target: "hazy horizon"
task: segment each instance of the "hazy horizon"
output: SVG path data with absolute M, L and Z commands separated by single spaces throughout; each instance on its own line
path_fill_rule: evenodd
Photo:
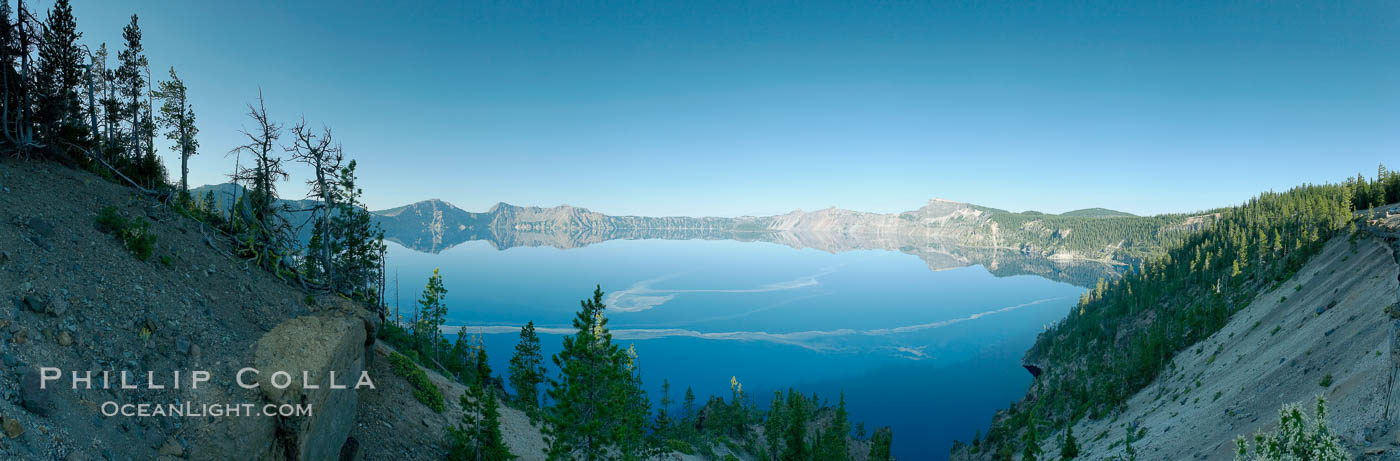
M 199 3 L 77 1 L 73 9 L 88 45 L 106 42 L 113 56 L 130 13 L 140 14 L 152 74 L 159 80 L 172 64 L 189 85 L 203 150 L 191 160 L 191 184 L 225 183 L 247 107 L 262 88 L 274 120 L 329 125 L 360 168 L 369 207 L 383 209 L 434 197 L 477 212 L 498 202 L 545 206 L 566 203 L 613 215 L 686 216 L 770 215 L 829 207 L 886 213 L 916 209 L 932 196 L 1015 211 L 1059 212 L 1096 206 L 1143 215 L 1204 210 L 1243 202 L 1259 192 L 1374 173 L 1400 139 L 1400 30 L 1390 26 L 1400 11 L 1394 3 L 1207 4 L 1149 3 L 1044 6 L 997 3 L 950 5 L 809 3 L 768 5 L 636 3 L 393 5 L 370 3 Z M 302 198 L 306 173 L 297 165 L 282 189 L 285 198 Z M 157 142 L 172 170 L 179 165 L 163 139 Z M 29 2 L 37 12 L 52 2 Z

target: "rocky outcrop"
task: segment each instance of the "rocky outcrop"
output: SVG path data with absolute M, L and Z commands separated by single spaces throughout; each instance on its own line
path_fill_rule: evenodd
M 263 460 L 306 460 L 339 459 L 343 453 L 355 454 L 361 449 L 349 436 L 357 413 L 359 398 L 355 385 L 362 371 L 366 369 L 366 351 L 372 342 L 377 318 L 347 302 L 331 301 L 332 306 L 318 314 L 299 317 L 282 322 L 256 342 L 253 367 L 258 375 L 247 375 L 246 380 L 258 387 L 241 397 L 261 411 L 264 405 L 310 405 L 310 415 L 231 417 L 222 418 L 192 444 L 189 457 L 196 460 L 228 459 L 229 453 L 240 453 L 240 459 Z
M 353 426 L 358 400 L 355 385 L 365 367 L 366 328 L 363 319 L 345 315 L 316 315 L 299 317 L 283 322 L 258 341 L 255 356 L 259 388 L 267 402 L 278 405 L 310 405 L 311 415 L 276 416 L 276 435 L 287 459 L 314 460 L 338 458 Z

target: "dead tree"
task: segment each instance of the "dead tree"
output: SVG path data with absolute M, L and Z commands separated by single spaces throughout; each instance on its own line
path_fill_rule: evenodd
M 336 204 L 336 188 L 342 166 L 343 156 L 341 146 L 334 142 L 331 130 L 323 125 L 319 134 L 310 129 L 303 118 L 291 131 L 294 139 L 292 144 L 283 149 L 291 154 L 292 159 L 306 164 L 312 168 L 314 177 L 306 182 L 310 187 L 307 197 L 317 199 L 320 203 L 311 210 L 320 239 L 320 255 L 308 256 L 318 258 L 325 275 L 324 283 L 332 287 L 336 287 L 333 258 L 331 221 L 330 215 Z
M 261 90 L 259 90 L 259 99 L 256 106 L 249 104 L 249 114 L 255 125 L 251 130 L 245 129 L 239 131 L 247 138 L 248 143 L 234 148 L 228 154 L 237 155 L 246 151 L 253 160 L 250 168 L 238 167 L 231 177 L 236 184 L 245 184 L 250 191 L 245 195 L 246 210 L 239 210 L 248 214 L 246 220 L 252 229 L 255 248 L 251 249 L 258 258 L 279 259 L 286 247 L 283 240 L 286 226 L 275 208 L 277 199 L 276 181 L 288 179 L 288 175 L 282 167 L 282 159 L 276 155 L 275 148 L 279 147 L 277 143 L 282 131 L 282 126 L 270 120 L 266 112 Z M 265 261 L 266 267 L 274 267 L 281 261 Z

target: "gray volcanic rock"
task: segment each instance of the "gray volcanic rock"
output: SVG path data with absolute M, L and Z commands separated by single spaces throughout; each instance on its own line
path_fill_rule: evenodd
M 55 392 L 59 392 L 59 387 L 42 386 L 41 373 L 36 367 L 25 367 L 21 372 L 21 385 L 20 392 L 23 408 L 38 415 L 48 415 L 53 409 L 55 405 L 53 396 Z
M 278 437 L 287 445 L 288 453 L 304 460 L 337 459 L 354 423 L 358 399 L 354 384 L 365 367 L 366 328 L 362 320 L 342 315 L 301 316 L 284 321 L 258 341 L 255 356 L 259 387 L 264 397 L 270 402 L 281 405 L 309 404 L 314 412 L 309 416 L 279 416 Z M 290 375 L 292 385 L 278 388 L 277 372 L 284 372 Z M 335 389 L 332 385 L 347 386 L 343 389 Z

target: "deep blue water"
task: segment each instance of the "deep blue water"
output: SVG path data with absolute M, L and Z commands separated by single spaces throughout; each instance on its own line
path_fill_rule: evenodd
M 1021 397 L 1031 380 L 1018 363 L 1042 327 L 1061 319 L 1083 289 L 1033 276 L 994 277 L 979 266 L 932 272 L 917 256 L 880 250 L 833 253 L 766 243 L 689 240 L 616 240 L 574 249 L 516 247 L 500 252 L 484 242 L 469 242 L 437 254 L 421 253 L 390 243 L 390 278 L 398 272 L 401 310 L 407 316 L 432 269 L 439 267 L 448 290 L 449 325 L 469 325 L 468 333 L 482 333 L 493 370 L 504 373 L 521 325 L 532 320 L 545 332 L 565 331 L 579 304 L 599 283 L 607 294 L 609 325 L 621 345 L 635 344 L 649 394 L 658 401 L 663 378 L 671 382 L 674 401 L 691 385 L 701 402 L 710 394 L 729 396 L 730 377 L 738 377 L 748 395 L 764 408 L 775 390 L 795 386 L 807 395 L 816 392 L 834 403 L 844 390 L 852 422 L 865 421 L 868 433 L 880 425 L 893 427 L 895 455 L 904 460 L 944 459 L 953 439 L 968 440 L 978 428 L 984 432 L 994 411 Z M 558 352 L 560 335 L 542 334 L 545 354 Z M 395 305 L 391 281 L 389 305 Z

